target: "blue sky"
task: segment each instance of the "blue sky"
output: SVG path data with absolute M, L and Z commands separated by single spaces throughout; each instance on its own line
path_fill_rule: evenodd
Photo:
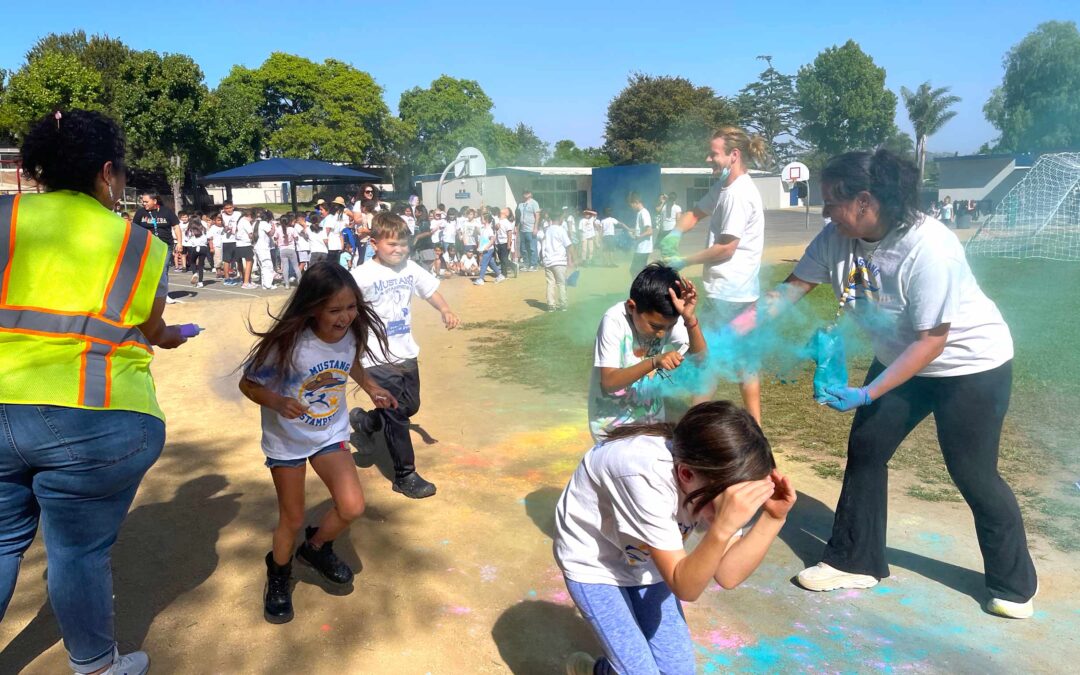
M 387 103 L 394 111 L 402 90 L 427 85 L 442 73 L 477 80 L 495 103 L 495 119 L 511 125 L 524 121 L 549 143 L 566 137 L 583 146 L 601 144 L 607 105 L 633 71 L 683 76 L 731 96 L 764 69 L 755 56 L 769 53 L 780 71 L 794 73 L 823 49 L 854 38 L 887 72 L 887 85 L 894 91 L 930 80 L 934 86 L 949 86 L 962 98 L 957 117 L 929 142 L 929 150 L 971 152 L 996 135 L 980 111 L 992 88 L 1001 83 L 1003 54 L 1044 20 L 1080 20 L 1080 0 L 892 2 L 698 2 L 664 3 L 627 0 L 617 3 L 562 2 L 363 2 L 346 0 L 241 2 L 192 0 L 148 13 L 144 3 L 53 0 L 44 4 L 21 2 L 5 7 L 5 39 L 0 42 L 0 67 L 11 70 L 22 64 L 26 50 L 43 34 L 81 29 L 120 38 L 134 48 L 190 54 L 202 67 L 211 87 L 235 64 L 257 67 L 271 51 L 289 51 L 318 61 L 333 56 L 370 72 L 384 89 Z M 910 133 L 902 105 L 898 104 L 898 124 Z

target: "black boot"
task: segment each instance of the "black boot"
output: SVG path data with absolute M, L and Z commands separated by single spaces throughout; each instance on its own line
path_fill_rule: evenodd
M 354 574 L 350 567 L 338 558 L 332 549 L 332 541 L 325 542 L 317 549 L 311 546 L 310 541 L 317 531 L 318 527 L 307 527 L 305 533 L 307 538 L 297 551 L 297 558 L 310 565 L 329 581 L 335 584 L 344 585 L 352 582 Z
M 267 581 L 264 597 L 264 617 L 269 623 L 282 624 L 291 621 L 294 615 L 291 594 L 291 561 L 283 565 L 278 565 L 274 562 L 272 551 L 266 555 Z
M 382 415 L 376 410 L 366 411 L 360 407 L 356 407 L 351 410 L 349 414 L 349 419 L 352 427 L 355 431 L 370 434 L 372 434 L 382 430 L 383 424 Z
M 436 492 L 436 486 L 432 483 L 424 479 L 415 471 L 414 467 L 404 467 L 396 473 L 396 477 L 393 484 L 393 490 L 413 499 L 419 499 L 433 496 Z

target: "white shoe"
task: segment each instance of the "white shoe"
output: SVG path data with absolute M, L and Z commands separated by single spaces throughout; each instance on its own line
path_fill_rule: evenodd
M 178 302 L 178 301 L 170 297 L 170 296 L 166 295 L 166 304 L 174 304 Z
M 495 283 L 500 283 L 506 280 L 506 277 L 503 275 L 498 275 L 495 280 Z
M 202 282 L 198 282 L 196 286 L 198 288 L 202 288 L 204 287 L 204 283 Z
M 566 675 L 592 675 L 596 664 L 596 659 L 592 656 L 583 652 L 575 652 L 568 657 L 565 663 Z
M 821 561 L 816 565 L 805 569 L 797 575 L 798 583 L 805 589 L 815 591 L 829 591 L 839 589 L 866 589 L 875 586 L 879 581 L 875 576 L 847 573 L 833 567 Z
M 473 282 L 474 285 L 481 286 L 485 284 L 484 280 L 482 279 L 475 279 Z
M 141 651 L 137 651 L 131 653 L 115 657 L 111 666 L 107 669 L 100 675 L 144 675 L 148 672 L 150 660 L 147 654 Z
M 992 614 L 1006 618 L 1021 619 L 1027 619 L 1032 617 L 1034 612 L 1033 604 L 1034 594 L 1031 599 L 1023 603 L 1020 603 L 993 598 L 988 601 L 985 607 L 986 611 Z M 1037 595 L 1039 589 L 1037 584 L 1035 595 Z
M 192 275 L 191 279 L 191 283 L 193 286 L 197 284 L 198 280 L 198 275 L 197 273 Z

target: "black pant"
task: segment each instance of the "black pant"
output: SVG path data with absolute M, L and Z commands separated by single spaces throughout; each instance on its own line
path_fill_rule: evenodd
M 207 247 L 190 247 L 191 252 L 188 256 L 188 273 L 197 273 L 199 282 L 203 282 L 204 266 L 205 260 L 207 253 Z
M 409 418 L 417 412 L 420 406 L 420 384 L 417 359 L 408 359 L 399 364 L 373 366 L 365 369 L 366 375 L 379 385 L 387 390 L 398 402 L 398 409 L 377 409 L 383 420 L 383 432 L 387 447 L 394 464 L 396 477 L 400 477 L 415 471 L 415 457 L 409 429 Z
M 830 540 L 826 548 L 824 562 L 842 571 L 884 578 L 890 575 L 886 557 L 888 462 L 906 436 L 931 412 L 935 418 L 939 443 L 949 474 L 972 510 L 980 549 L 983 557 L 987 587 L 993 597 L 1014 602 L 1026 602 L 1036 591 L 1036 573 L 1028 550 L 1021 514 L 1014 494 L 997 471 L 1000 434 L 1010 397 L 1012 374 L 1011 361 L 989 371 L 952 377 L 915 377 L 856 412 L 849 437 L 847 465 Z M 869 383 L 885 369 L 876 359 L 869 369 L 864 385 Z
M 502 270 L 502 274 L 508 276 L 511 269 L 510 252 L 508 243 L 501 244 L 496 244 L 496 248 L 499 264 Z M 515 270 L 515 276 L 517 274 Z

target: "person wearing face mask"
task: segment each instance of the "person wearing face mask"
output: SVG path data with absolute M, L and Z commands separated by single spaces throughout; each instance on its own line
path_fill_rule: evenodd
M 764 211 L 760 195 L 749 173 L 750 165 L 764 162 L 767 153 L 764 138 L 751 136 L 738 127 L 726 126 L 714 132 L 708 157 L 716 182 L 707 195 L 681 217 L 674 231 L 660 243 L 664 261 L 677 269 L 702 264 L 703 289 L 706 297 L 700 312 L 707 326 L 717 329 L 755 304 L 760 294 L 759 278 L 764 240 Z M 678 243 L 681 236 L 704 218 L 709 218 L 709 232 L 706 248 L 684 257 L 679 254 Z M 739 386 L 744 405 L 759 424 L 761 419 L 760 384 L 756 374 L 743 372 Z M 694 403 L 711 400 L 717 387 L 714 382 L 709 390 L 696 393 Z
M 178 326 L 167 326 L 162 319 L 167 285 L 168 246 L 151 232 L 126 222 L 111 210 L 125 187 L 125 142 L 118 124 L 101 113 L 74 109 L 47 115 L 28 131 L 21 150 L 25 175 L 45 188 L 45 193 L 0 196 L 0 427 L 0 596 L 0 621 L 11 601 L 22 556 L 34 540 L 40 517 L 45 519 L 44 541 L 48 567 L 48 596 L 60 628 L 71 668 L 77 673 L 143 674 L 150 661 L 144 652 L 119 655 L 114 634 L 113 588 L 110 561 L 112 546 L 143 477 L 161 453 L 165 438 L 165 424 L 150 369 L 154 347 L 174 348 L 186 342 Z

